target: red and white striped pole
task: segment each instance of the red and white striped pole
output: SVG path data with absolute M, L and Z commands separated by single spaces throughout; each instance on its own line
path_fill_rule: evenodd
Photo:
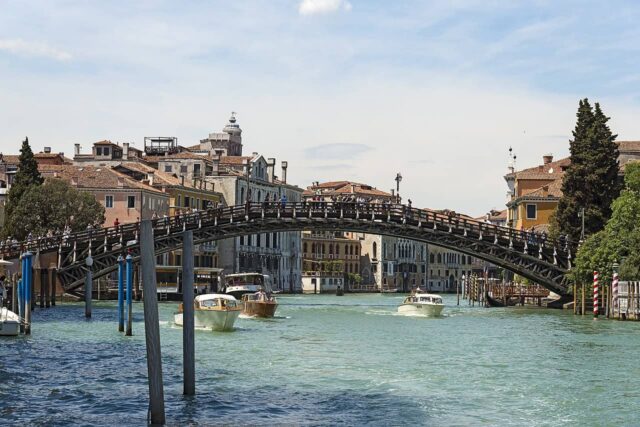
M 598 289 L 599 285 L 598 276 L 598 272 L 594 270 L 593 287 L 593 308 L 594 320 L 597 320 L 598 316 Z
M 618 304 L 618 284 L 619 280 L 618 273 L 614 271 L 612 279 L 612 305 L 613 317 L 615 318 L 616 313 Z

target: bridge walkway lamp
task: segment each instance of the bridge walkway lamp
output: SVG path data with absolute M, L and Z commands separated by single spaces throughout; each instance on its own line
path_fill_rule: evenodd
M 399 188 L 400 183 L 402 180 L 402 176 L 400 172 L 398 172 L 394 180 L 396 181 L 396 203 L 400 203 Z
M 583 208 L 582 207 L 578 213 L 578 217 L 581 218 L 581 233 L 579 243 L 580 246 L 584 241 L 585 233 L 585 209 Z

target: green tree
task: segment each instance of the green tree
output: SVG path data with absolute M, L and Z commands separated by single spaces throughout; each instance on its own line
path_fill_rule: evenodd
M 7 235 L 11 234 L 11 228 L 8 228 L 8 224 L 16 221 L 14 210 L 19 203 L 24 194 L 33 186 L 38 186 L 43 183 L 43 179 L 39 172 L 37 163 L 35 159 L 27 137 L 22 144 L 20 151 L 18 170 L 7 197 L 7 202 L 5 210 L 5 227 L 4 234 Z
M 627 164 L 625 170 L 625 188 L 620 195 L 612 204 L 612 214 L 604 229 L 588 237 L 579 250 L 571 274 L 576 282 L 590 282 L 593 278 L 593 271 L 598 271 L 602 283 L 607 284 L 611 281 L 613 263 L 623 261 L 620 270 L 621 278 L 638 280 L 639 276 L 638 266 L 640 266 L 640 162 Z
M 570 144 L 570 156 L 571 162 L 564 176 L 562 186 L 563 195 L 559 202 L 554 219 L 555 223 L 552 227 L 553 232 L 565 234 L 575 241 L 580 240 L 582 219 L 579 214 L 584 207 L 585 236 L 595 233 L 603 228 L 611 214 L 611 203 L 619 195 L 620 189 L 618 178 L 618 150 L 615 141 L 616 135 L 613 135 L 607 123 L 609 118 L 605 116 L 597 102 L 594 111 L 587 98 L 579 102 L 577 121 Z
M 31 186 L 14 207 L 14 214 L 7 224 L 12 236 L 18 239 L 24 239 L 31 233 L 37 236 L 45 236 L 48 231 L 61 232 L 68 226 L 75 232 L 86 229 L 88 225 L 101 226 L 105 220 L 105 209 L 90 193 L 78 191 L 63 180 L 57 179 L 49 179 L 41 186 Z

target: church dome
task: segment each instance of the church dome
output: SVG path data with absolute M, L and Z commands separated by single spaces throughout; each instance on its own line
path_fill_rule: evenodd
M 235 113 L 233 111 L 232 114 L 229 120 L 229 123 L 223 128 L 223 132 L 227 133 L 231 135 L 237 135 L 239 136 L 242 132 L 242 131 L 236 121 Z

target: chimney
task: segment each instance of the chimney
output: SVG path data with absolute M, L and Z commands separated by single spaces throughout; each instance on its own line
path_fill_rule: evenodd
M 49 154 L 51 153 L 51 147 L 44 147 L 44 153 Z
M 76 156 L 80 155 L 80 145 L 79 143 L 75 143 L 74 146 L 74 156 Z
M 355 193 L 355 185 L 356 184 L 352 183 L 350 185 L 350 190 L 352 194 Z
M 154 184 L 155 173 L 154 171 L 150 171 L 149 173 L 148 171 L 147 178 L 148 180 L 150 185 L 153 186 Z
M 391 196 L 394 196 L 395 194 L 395 189 L 391 189 L 390 192 L 391 192 Z
M 543 164 L 546 165 L 552 162 L 553 160 L 553 155 L 551 154 L 547 154 L 543 156 Z
M 119 188 L 123 188 L 124 186 L 124 177 L 118 176 L 117 179 L 117 184 Z
M 273 183 L 274 178 L 276 161 L 275 158 L 268 158 L 267 161 L 267 172 L 268 180 Z
M 548 193 L 549 187 L 549 185 L 545 185 L 542 187 L 542 191 L 543 197 L 548 197 L 549 195 L 549 191 Z
M 122 148 L 123 146 L 123 149 L 122 160 L 126 161 L 128 160 L 129 150 L 129 143 L 123 143 Z
M 283 161 L 281 162 L 282 172 L 282 181 L 285 185 L 287 182 L 287 173 L 288 163 L 287 161 Z
M 219 174 L 219 168 L 221 157 L 221 153 L 220 155 L 219 150 L 217 150 L 215 155 L 213 155 L 211 159 L 212 161 L 212 175 L 214 176 L 218 176 Z

